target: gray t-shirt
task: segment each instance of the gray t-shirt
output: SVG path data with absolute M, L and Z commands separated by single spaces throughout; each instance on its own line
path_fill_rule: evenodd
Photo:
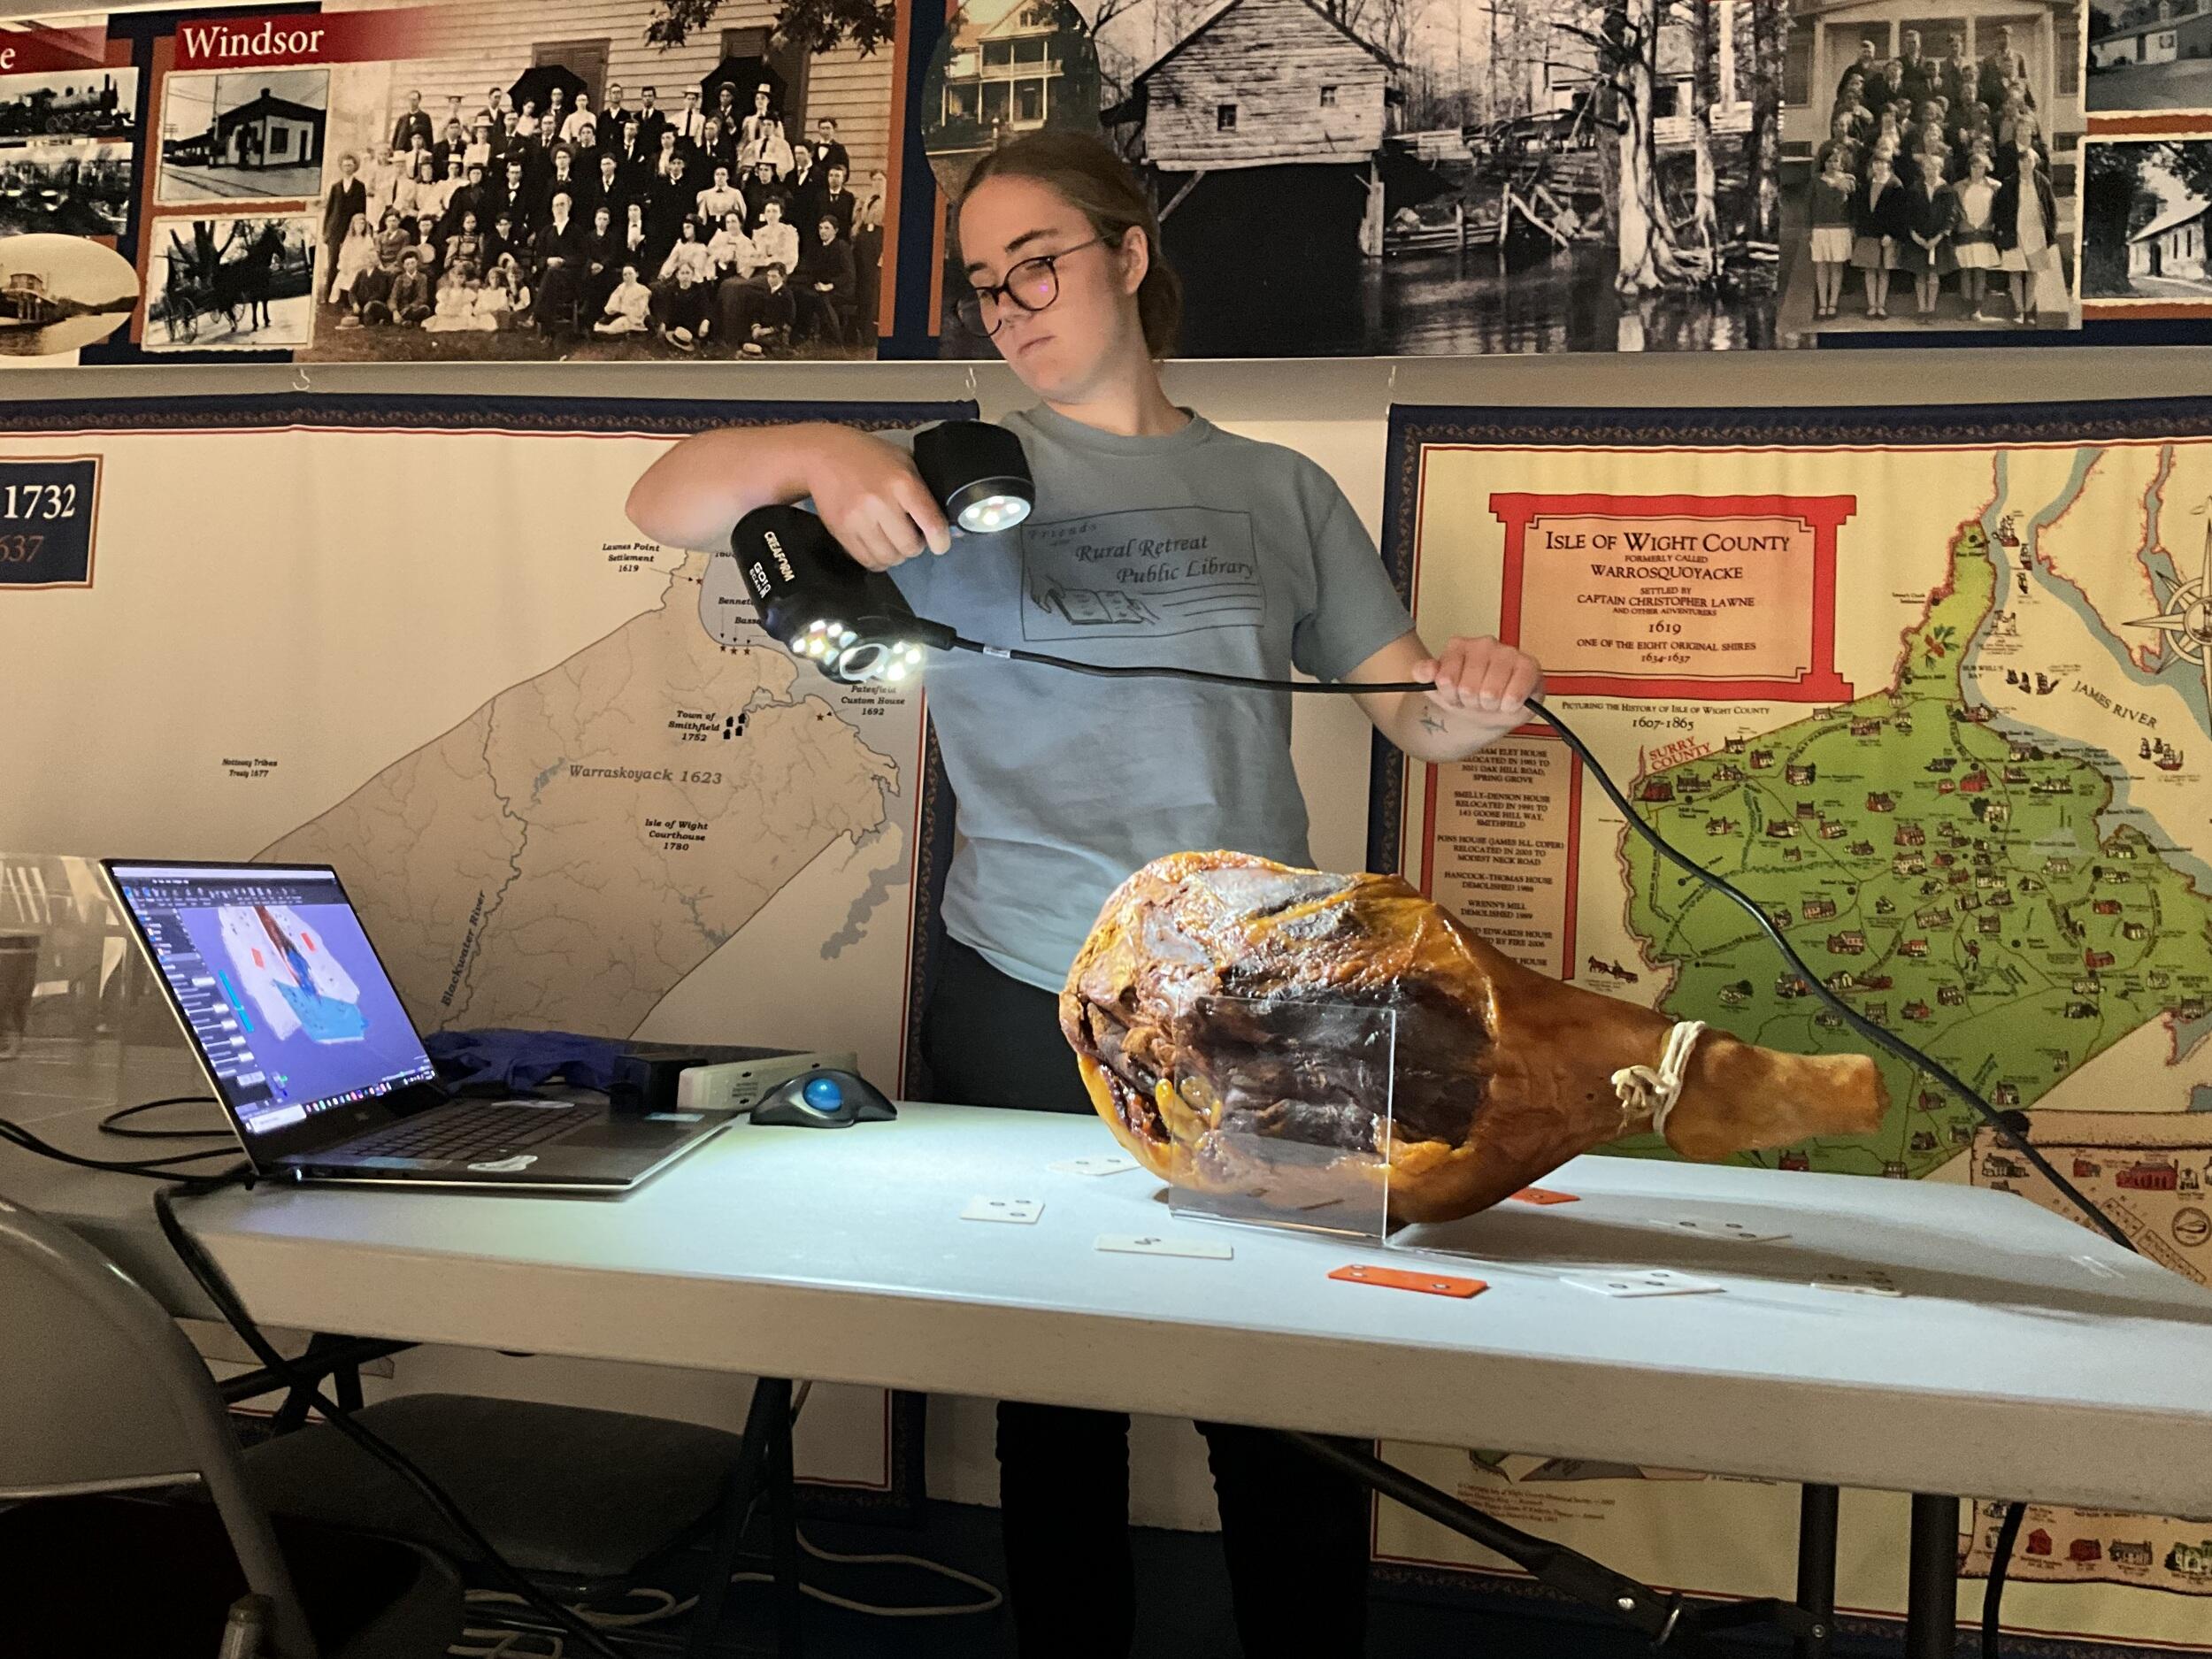
M 1024 444 L 1037 485 L 1036 508 L 1024 525 L 1001 534 L 957 536 L 949 553 L 908 560 L 893 575 L 914 611 L 987 645 L 1026 649 L 1102 664 L 1167 664 L 1283 679 L 1294 665 L 1324 680 L 1340 678 L 1412 626 L 1364 527 L 1326 472 L 1294 450 L 1225 434 L 1199 417 L 1164 438 L 1110 435 L 1042 407 L 1005 419 Z M 941 915 L 949 933 L 1015 979 L 1056 992 L 1110 893 L 1136 868 L 1172 851 L 1236 849 L 1298 864 L 1310 863 L 1307 814 L 1289 751 L 1291 695 L 1162 680 L 1111 680 L 960 652 L 932 655 L 924 680 L 964 838 L 949 872 Z

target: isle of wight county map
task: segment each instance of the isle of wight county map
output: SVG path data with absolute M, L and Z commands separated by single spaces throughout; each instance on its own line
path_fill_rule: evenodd
M 1758 902 L 1830 990 L 1947 1064 L 1996 1104 L 2031 1110 L 2037 1140 L 2168 1267 L 2212 1283 L 2212 406 L 2125 436 L 2110 418 L 2070 429 L 2066 410 L 1978 441 L 1975 420 L 1778 416 L 1722 434 L 1704 417 L 1657 414 L 1644 433 L 1541 416 L 1510 430 L 1477 411 L 1404 411 L 1394 425 L 1389 550 L 1428 638 L 1498 632 L 1544 661 L 1550 698 L 1663 835 Z M 1738 907 L 1655 858 L 1547 728 L 1532 725 L 1456 767 L 1412 767 L 1385 803 L 1377 853 L 1517 956 L 1546 972 L 1779 1048 L 1817 1053 L 1860 1047 Z M 2212 1541 L 2202 1524 L 2042 1509 L 2013 1572 L 2069 1590 L 2069 1632 L 2211 1649 Z M 1608 1562 L 1684 1582 L 1663 1538 L 1685 1522 L 1759 1531 L 1753 1499 L 1686 1498 L 1681 1484 L 1625 1479 L 1567 1497 L 1511 1474 L 1407 1448 L 1400 1462 L 1584 1546 L 1605 1529 Z M 1976 1182 L 2069 1211 L 1940 1085 L 1881 1056 L 1893 1108 L 1879 1132 L 1742 1156 L 1772 1168 Z M 1969 1572 L 1986 1568 L 1991 1526 L 1977 1513 L 1961 1540 Z M 1428 1530 L 1400 1540 L 1407 1558 L 1456 1558 Z M 1650 1136 L 1611 1149 L 1671 1156 Z M 1869 1585 L 1858 1606 L 1887 1606 L 1890 1588 Z

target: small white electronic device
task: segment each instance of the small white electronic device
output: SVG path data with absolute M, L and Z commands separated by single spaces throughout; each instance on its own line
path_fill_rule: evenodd
M 775 1087 L 793 1078 L 817 1070 L 856 1071 L 856 1055 L 851 1051 L 792 1053 L 743 1061 L 694 1066 L 683 1070 L 679 1076 L 675 1106 L 680 1112 L 748 1110 Z

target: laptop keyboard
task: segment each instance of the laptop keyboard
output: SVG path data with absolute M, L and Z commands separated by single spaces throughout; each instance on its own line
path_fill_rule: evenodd
M 350 1156 L 390 1156 L 457 1160 L 523 1149 L 543 1141 L 574 1125 L 578 1117 L 574 1110 L 488 1102 L 427 1114 L 427 1121 L 404 1123 L 347 1144 L 343 1150 Z

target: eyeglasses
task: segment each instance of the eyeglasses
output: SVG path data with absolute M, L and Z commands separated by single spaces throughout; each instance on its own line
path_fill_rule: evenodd
M 995 335 L 1004 321 L 1003 305 L 1009 302 L 1025 312 L 1037 313 L 1048 308 L 1057 299 L 1056 260 L 1109 240 L 1103 236 L 1097 236 L 1055 253 L 1025 259 L 1010 267 L 1001 283 L 973 288 L 971 295 L 960 300 L 956 311 L 963 326 L 985 336 Z

